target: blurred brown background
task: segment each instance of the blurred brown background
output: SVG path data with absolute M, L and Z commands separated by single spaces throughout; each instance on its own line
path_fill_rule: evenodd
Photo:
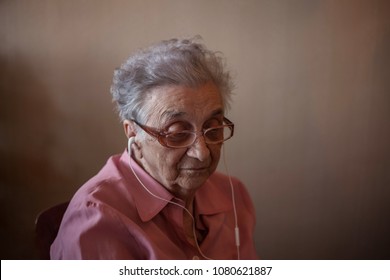
M 36 259 L 33 240 L 35 215 L 44 208 L 71 198 L 76 189 L 99 170 L 109 156 L 125 150 L 126 140 L 113 108 L 109 91 L 113 70 L 134 50 L 162 39 L 200 34 L 209 48 L 224 52 L 236 79 L 237 88 L 233 106 L 228 115 L 237 125 L 237 134 L 226 145 L 228 169 L 246 184 L 253 198 L 257 212 L 256 245 L 260 256 L 265 259 L 390 259 L 390 1 L 378 0 L 321 1 L 317 0 L 219 0 L 103 1 L 85 0 L 41 1 L 1 0 L 0 5 L 0 225 L 1 259 Z

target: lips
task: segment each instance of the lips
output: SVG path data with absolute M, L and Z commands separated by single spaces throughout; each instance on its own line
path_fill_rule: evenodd
M 202 172 L 210 169 L 212 164 L 211 161 L 208 160 L 203 162 L 195 161 L 188 161 L 184 162 L 178 166 L 178 170 L 191 172 Z
M 180 168 L 181 170 L 188 171 L 202 171 L 207 169 L 210 167 L 206 166 L 208 167 L 194 167 L 184 168 Z

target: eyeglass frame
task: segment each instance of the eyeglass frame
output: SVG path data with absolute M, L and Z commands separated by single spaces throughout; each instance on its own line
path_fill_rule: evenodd
M 170 148 L 178 149 L 183 148 L 187 148 L 194 144 L 197 139 L 200 135 L 204 137 L 205 133 L 213 129 L 222 128 L 226 127 L 230 128 L 231 134 L 229 138 L 225 139 L 224 138 L 221 142 L 211 143 L 207 143 L 206 137 L 205 139 L 205 143 L 213 145 L 220 144 L 228 140 L 233 137 L 234 133 L 234 123 L 225 117 L 223 117 L 223 122 L 227 124 L 224 124 L 219 126 L 213 127 L 208 128 L 201 131 L 194 131 L 184 130 L 182 131 L 190 133 L 195 135 L 196 136 L 191 144 L 184 146 L 177 146 L 179 147 L 169 146 L 163 139 L 166 137 L 170 134 L 174 133 L 170 133 L 163 130 L 159 130 L 139 123 L 133 119 L 130 121 L 132 121 L 148 134 L 153 137 L 157 139 L 160 144 L 165 147 Z

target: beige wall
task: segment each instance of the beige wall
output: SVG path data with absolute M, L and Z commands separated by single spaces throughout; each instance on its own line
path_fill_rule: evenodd
M 236 136 L 225 145 L 230 172 L 245 182 L 253 198 L 257 212 L 256 242 L 259 255 L 265 259 L 358 258 L 390 258 L 390 252 L 390 78 L 390 6 L 386 0 L 314 1 L 309 0 L 219 1 L 172 0 L 158 1 L 4 1 L 0 1 L 0 140 L 1 258 L 35 258 L 32 239 L 35 215 L 42 209 L 69 198 L 82 183 L 96 173 L 110 155 L 123 151 L 126 140 L 112 106 L 109 88 L 113 70 L 135 49 L 166 38 L 200 34 L 209 47 L 224 52 L 236 78 L 237 87 L 233 107 L 228 116 L 237 124 Z

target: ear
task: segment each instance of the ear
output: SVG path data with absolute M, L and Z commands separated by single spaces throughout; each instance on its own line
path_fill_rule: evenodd
M 131 137 L 135 137 L 137 135 L 136 130 L 135 123 L 132 121 L 128 120 L 124 120 L 123 123 L 124 130 L 125 134 L 129 140 Z M 140 147 L 133 139 L 133 141 L 131 145 L 133 147 L 132 152 L 134 155 L 134 157 L 137 161 L 143 157 L 142 154 Z
M 136 134 L 136 128 L 134 122 L 129 120 L 124 120 L 123 122 L 123 126 L 125 134 L 128 137 L 126 138 L 134 137 Z

